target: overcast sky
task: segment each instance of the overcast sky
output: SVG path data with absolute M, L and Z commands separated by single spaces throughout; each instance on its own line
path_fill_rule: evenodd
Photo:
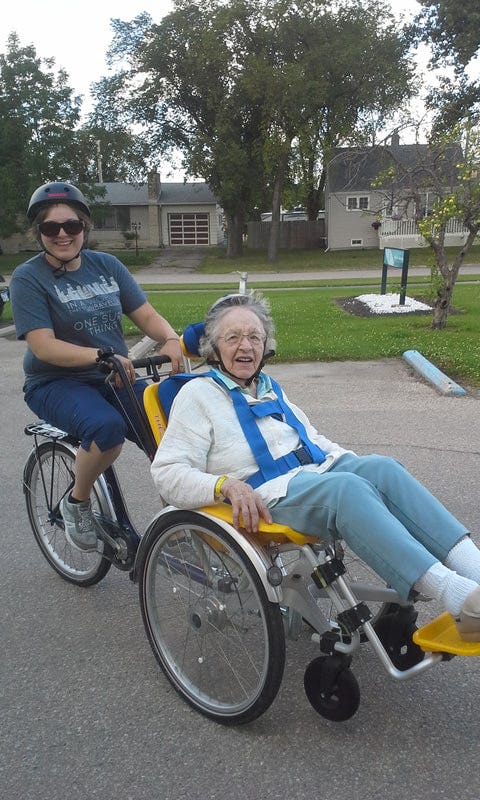
M 112 38 L 111 19 L 115 17 L 128 22 L 143 12 L 147 12 L 156 23 L 174 7 L 170 0 L 83 0 L 77 4 L 66 3 L 62 0 L 8 0 L 3 5 L 0 19 L 1 27 L 0 51 L 5 53 L 8 35 L 15 31 L 18 35 L 22 46 L 33 44 L 39 57 L 55 57 L 56 67 L 65 69 L 70 77 L 69 84 L 77 94 L 88 96 L 90 84 L 107 74 L 105 55 Z
M 14 31 L 18 34 L 22 46 L 33 44 L 39 57 L 55 57 L 57 68 L 64 68 L 70 76 L 69 84 L 74 90 L 87 98 L 90 84 L 107 74 L 105 55 L 112 38 L 110 23 L 111 17 L 129 21 L 145 10 L 156 23 L 173 8 L 172 0 L 83 0 L 77 4 L 66 3 L 61 0 L 8 0 L 2 4 L 0 52 L 5 52 L 8 35 Z M 391 0 L 393 11 L 400 13 L 418 9 L 418 3 L 414 0 Z
M 69 84 L 75 93 L 84 96 L 84 112 L 89 110 L 89 85 L 109 73 L 104 57 L 112 39 L 111 18 L 118 18 L 127 22 L 146 10 L 156 23 L 173 8 L 173 0 L 83 0 L 79 4 L 66 3 L 61 0 L 8 0 L 2 4 L 1 21 L 0 52 L 6 52 L 7 36 L 14 31 L 18 34 L 21 46 L 33 44 L 39 57 L 54 58 L 57 69 L 64 68 L 69 76 Z M 399 15 L 412 15 L 420 8 L 416 0 L 391 0 L 392 10 Z

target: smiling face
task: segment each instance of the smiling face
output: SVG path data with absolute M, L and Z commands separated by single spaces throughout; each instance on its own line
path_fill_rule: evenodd
M 83 229 L 77 234 L 68 234 L 62 227 L 57 234 L 53 236 L 46 236 L 40 233 L 42 244 L 47 251 L 46 257 L 49 262 L 56 266 L 55 260 L 66 262 L 74 260 L 79 253 L 83 245 L 85 233 Z M 76 210 L 69 205 L 61 203 L 53 205 L 49 207 L 43 221 L 62 223 L 67 221 L 80 219 Z M 48 257 L 53 255 L 53 260 Z M 73 267 L 75 262 L 71 262 Z
M 236 307 L 228 311 L 221 319 L 218 329 L 217 347 L 223 364 L 228 371 L 241 386 L 246 386 L 247 382 L 260 366 L 264 352 L 265 340 L 266 336 L 260 320 L 254 312 L 246 307 Z

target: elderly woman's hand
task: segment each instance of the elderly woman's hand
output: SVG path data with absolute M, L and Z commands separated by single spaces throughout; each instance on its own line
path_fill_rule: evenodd
M 273 522 L 269 509 L 264 503 L 260 495 L 254 491 L 250 485 L 240 480 L 233 478 L 228 478 L 223 483 L 221 489 L 222 495 L 229 500 L 232 506 L 233 516 L 233 523 L 235 527 L 244 527 L 248 533 L 252 533 L 257 531 L 260 517 L 264 519 L 269 524 Z

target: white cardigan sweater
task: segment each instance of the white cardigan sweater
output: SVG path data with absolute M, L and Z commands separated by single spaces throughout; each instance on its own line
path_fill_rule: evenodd
M 153 479 L 164 501 L 179 508 L 195 508 L 214 503 L 214 489 L 217 479 L 223 474 L 243 480 L 255 473 L 258 468 L 239 422 L 228 391 L 208 377 L 198 377 L 183 386 L 173 403 L 167 429 L 161 441 L 151 467 Z M 286 494 L 289 480 L 301 469 L 325 472 L 343 454 L 349 452 L 318 433 L 301 410 L 289 401 L 284 394 L 284 399 L 305 426 L 309 438 L 329 455 L 321 465 L 310 465 L 296 468 L 263 484 L 257 489 L 268 506 Z M 268 416 L 257 421 L 274 459 L 286 454 L 301 445 L 297 432 L 282 421 Z M 268 376 L 262 375 L 264 394 L 256 400 L 248 391 L 246 396 L 249 403 L 257 403 L 277 397 L 271 388 Z M 234 385 L 229 379 L 221 376 L 226 384 Z

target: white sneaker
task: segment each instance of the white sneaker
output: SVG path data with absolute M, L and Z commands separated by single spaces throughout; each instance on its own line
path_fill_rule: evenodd
M 458 632 L 461 638 L 466 641 L 475 642 L 480 642 L 480 585 L 468 595 L 463 605 L 463 607 L 458 619 L 455 620 Z

